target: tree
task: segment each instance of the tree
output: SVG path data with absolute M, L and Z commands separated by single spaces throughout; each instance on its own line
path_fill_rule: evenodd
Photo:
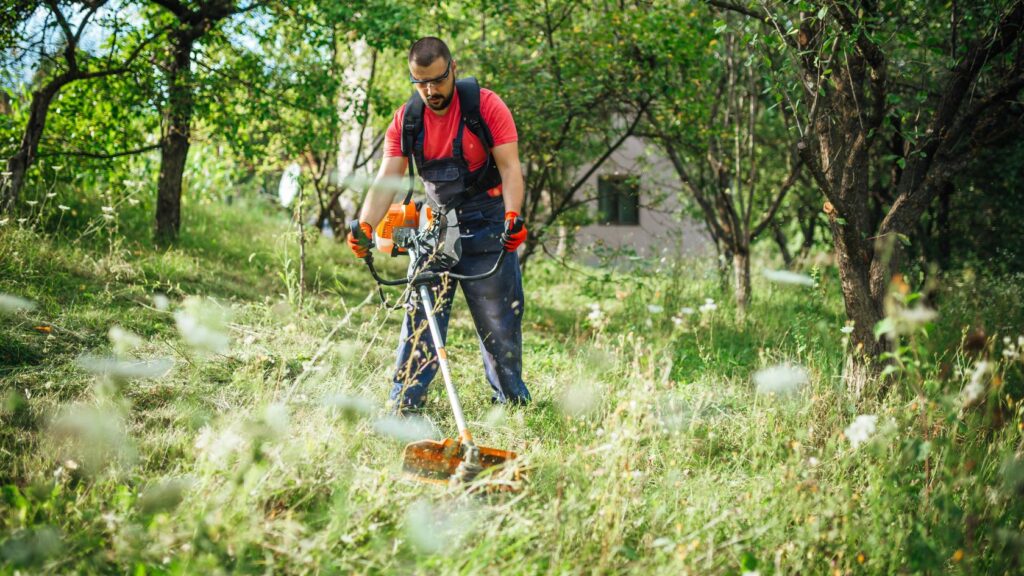
M 197 42 L 230 16 L 257 6 L 255 2 L 244 8 L 233 0 L 197 0 L 190 2 L 183 0 L 152 0 L 165 9 L 174 18 L 174 26 L 168 36 L 167 56 L 161 64 L 166 82 L 167 98 L 164 104 L 162 134 L 160 142 L 161 165 L 158 179 L 156 213 L 156 237 L 159 242 L 170 242 L 176 239 L 180 228 L 183 175 L 190 145 L 196 86 L 193 81 L 193 51 Z
M 595 199 L 596 191 L 588 189 L 589 180 L 638 128 L 652 103 L 674 87 L 664 75 L 669 68 L 686 67 L 696 44 L 691 27 L 685 25 L 688 17 L 674 2 L 605 2 L 594 5 L 576 0 L 550 0 L 543 2 L 483 3 L 475 14 L 478 26 L 461 25 L 460 53 L 472 55 L 460 61 L 460 69 L 466 71 L 475 63 L 488 80 L 487 85 L 501 95 L 513 112 L 521 138 L 520 151 L 526 182 L 524 214 L 530 230 L 523 258 L 524 264 L 544 241 L 547 233 L 565 214 Z
M 750 55 L 745 48 L 750 34 L 735 24 L 732 31 L 724 34 L 709 64 L 702 69 L 699 87 L 679 91 L 676 97 L 661 99 L 648 114 L 651 134 L 664 151 L 698 207 L 720 254 L 731 263 L 735 301 L 739 315 L 743 316 L 751 296 L 750 264 L 751 246 L 773 223 L 786 195 L 797 181 L 802 164 L 794 149 L 785 151 L 784 114 L 765 95 L 765 86 L 759 69 L 746 64 Z M 777 187 L 764 184 L 779 172 L 783 173 Z M 682 70 L 677 84 L 684 87 L 691 74 Z M 778 161 L 788 157 L 788 164 Z
M 228 31 L 228 36 L 243 36 L 249 40 L 245 48 L 227 41 L 195 58 L 198 66 L 208 74 L 209 88 L 219 96 L 205 109 L 207 122 L 244 162 L 273 169 L 297 160 L 302 166 L 318 207 L 317 229 L 329 224 L 339 240 L 345 236 L 346 215 L 339 200 L 344 193 L 358 194 L 367 178 L 345 178 L 365 169 L 383 142 L 383 131 L 401 91 L 389 78 L 404 80 L 404 59 L 390 55 L 391 48 L 407 46 L 414 39 L 410 23 L 415 21 L 408 7 L 385 0 L 357 4 L 327 5 L 301 0 L 274 3 L 266 19 Z
M 45 3 L 46 17 L 40 29 L 34 33 L 31 43 L 41 50 L 39 87 L 33 91 L 27 119 L 19 147 L 6 161 L 8 176 L 0 185 L 0 213 L 10 209 L 15 205 L 25 181 L 26 173 L 38 156 L 40 142 L 43 136 L 51 103 L 62 89 L 76 81 L 101 78 L 121 74 L 129 70 L 145 46 L 159 34 L 154 34 L 142 39 L 137 32 L 130 35 L 135 44 L 123 59 L 118 56 L 122 46 L 118 41 L 110 42 L 108 56 L 95 59 L 81 49 L 83 35 L 107 4 L 106 0 L 90 2 L 72 3 L 67 6 L 52 0 Z M 120 30 L 127 27 L 117 10 L 107 11 L 100 25 L 112 30 Z M 58 45 L 58 49 L 53 54 L 47 51 L 48 45 Z M 55 32 L 60 40 L 54 43 Z
M 800 154 L 824 197 L 838 263 L 847 315 L 855 325 L 850 339 L 856 351 L 847 366 L 848 385 L 859 396 L 875 373 L 887 343 L 876 338 L 872 330 L 884 316 L 883 304 L 893 272 L 900 262 L 901 241 L 907 240 L 926 209 L 955 174 L 974 161 L 992 140 L 990 132 L 1005 130 L 1006 112 L 1024 85 L 1024 63 L 1019 57 L 1021 28 L 1024 24 L 1024 0 L 954 5 L 952 18 L 929 2 L 872 0 L 852 5 L 834 0 L 742 4 L 724 0 L 706 0 L 712 6 L 746 15 L 766 23 L 762 44 L 779 80 L 776 86 L 796 120 L 796 141 Z

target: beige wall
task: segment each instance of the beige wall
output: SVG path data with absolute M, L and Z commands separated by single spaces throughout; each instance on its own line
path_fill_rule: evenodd
M 648 145 L 640 138 L 630 137 L 590 178 L 583 191 L 586 197 L 596 197 L 598 178 L 602 175 L 613 174 L 634 175 L 639 177 L 640 195 L 639 226 L 603 225 L 591 225 L 581 228 L 576 235 L 576 252 L 584 261 L 596 262 L 595 250 L 605 247 L 613 249 L 631 249 L 643 257 L 713 256 L 714 248 L 703 224 L 681 214 L 678 196 L 681 192 L 681 184 L 670 162 L 659 154 L 656 147 Z M 597 202 L 590 202 L 591 215 L 597 215 Z

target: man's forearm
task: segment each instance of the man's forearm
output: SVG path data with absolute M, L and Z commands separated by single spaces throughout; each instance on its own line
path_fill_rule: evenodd
M 360 210 L 359 221 L 369 223 L 373 228 L 383 219 L 396 194 L 397 189 L 394 182 L 400 178 L 407 168 L 407 160 L 402 157 L 385 157 L 382 161 L 381 166 L 369 190 Z
M 514 212 L 520 215 L 523 207 L 524 191 L 524 181 L 522 175 L 517 171 L 506 180 L 503 175 L 502 193 L 505 210 L 507 212 Z
M 502 193 L 505 211 L 520 214 L 524 203 L 525 187 L 518 152 L 518 145 L 515 141 L 494 148 L 493 152 L 502 180 Z
M 388 190 L 384 189 L 375 182 L 370 188 L 361 208 L 359 216 L 359 221 L 369 223 L 372 227 L 376 227 L 379 222 L 383 219 L 395 195 L 393 190 Z

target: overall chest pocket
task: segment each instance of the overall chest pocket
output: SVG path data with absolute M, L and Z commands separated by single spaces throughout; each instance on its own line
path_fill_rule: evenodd
M 463 174 L 459 167 L 451 164 L 444 164 L 432 166 L 428 164 L 421 170 L 421 176 L 426 194 L 439 205 L 443 206 L 448 204 L 461 195 L 465 190 Z

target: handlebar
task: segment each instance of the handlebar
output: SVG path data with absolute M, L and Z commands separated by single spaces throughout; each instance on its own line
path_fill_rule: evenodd
M 399 286 L 412 283 L 415 285 L 432 282 L 446 276 L 453 279 L 469 281 L 482 280 L 490 277 L 498 272 L 506 256 L 507 252 L 503 249 L 499 254 L 494 266 L 488 271 L 477 275 L 464 275 L 451 272 L 438 272 L 426 271 L 416 274 L 413 278 L 387 279 L 381 277 L 374 266 L 372 252 L 368 251 L 363 260 L 373 278 L 379 285 L 388 286 Z M 363 231 L 359 224 L 358 220 L 352 220 L 349 224 L 350 231 L 357 240 L 369 240 L 372 247 L 372 242 Z

